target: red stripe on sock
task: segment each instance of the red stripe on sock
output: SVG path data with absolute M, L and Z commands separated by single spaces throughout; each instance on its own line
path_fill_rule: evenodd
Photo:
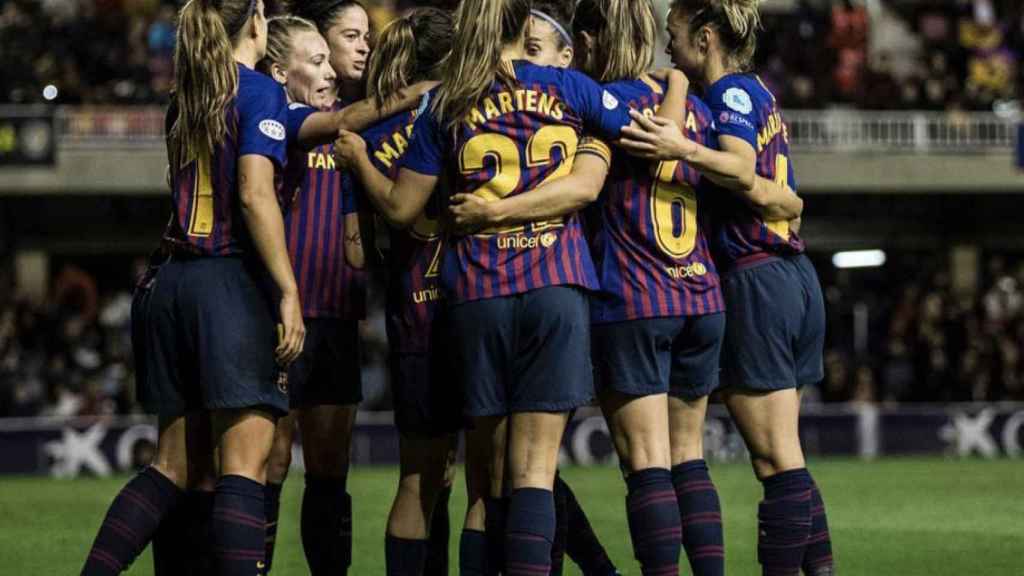
M 133 490 L 125 488 L 122 492 L 123 495 L 145 511 L 150 516 L 154 519 L 158 519 L 159 515 L 159 508 L 141 494 Z

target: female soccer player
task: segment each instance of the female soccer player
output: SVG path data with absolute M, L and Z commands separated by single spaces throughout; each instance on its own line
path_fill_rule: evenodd
M 282 216 L 275 185 L 275 172 L 284 166 L 286 105 L 283 92 L 274 82 L 252 70 L 267 48 L 263 0 L 191 0 L 180 13 L 176 53 L 176 90 L 168 117 L 168 149 L 174 210 L 162 245 L 169 258 L 134 304 L 142 368 L 140 397 L 161 415 L 157 460 L 123 489 L 110 508 L 82 574 L 116 574 L 125 569 L 145 546 L 167 512 L 180 505 L 183 488 L 189 484 L 189 459 L 205 456 L 187 453 L 183 415 L 203 410 L 211 413 L 219 467 L 211 524 L 215 573 L 226 575 L 263 573 L 265 466 L 274 431 L 274 419 L 287 411 L 287 393 L 277 385 L 277 374 L 302 352 L 304 332 L 299 296 L 284 241 Z
M 267 54 L 259 68 L 284 86 L 290 103 L 288 112 L 289 160 L 282 189 L 289 201 L 285 219 L 288 248 L 302 298 L 305 321 L 310 330 L 309 345 L 290 375 L 291 406 L 309 432 L 302 435 L 307 464 L 315 487 L 329 485 L 340 466 L 331 469 L 322 455 L 348 451 L 347 443 L 330 449 L 331 423 L 341 421 L 341 429 L 350 423 L 349 408 L 336 408 L 336 403 L 346 399 L 345 388 L 358 390 L 358 362 L 352 306 L 358 309 L 362 287 L 358 270 L 362 268 L 363 256 L 352 186 L 346 186 L 334 163 L 330 144 L 342 128 L 358 130 L 397 110 L 411 108 L 428 85 L 419 85 L 381 101 L 365 100 L 342 107 L 336 105 L 336 72 L 331 65 L 329 47 L 314 23 L 294 15 L 270 19 Z M 280 493 L 291 459 L 294 417 L 281 418 L 268 466 L 266 564 L 269 573 L 276 537 Z M 323 539 L 309 530 L 316 521 L 316 511 L 304 508 L 310 519 L 303 534 L 309 556 L 321 558 Z M 330 379 L 340 364 L 341 382 Z M 328 490 L 311 490 L 314 498 Z M 343 324 L 339 317 L 352 320 Z
M 452 382 L 451 371 L 444 348 L 437 266 L 442 250 L 436 200 L 430 203 L 409 229 L 391 228 L 388 259 L 387 327 L 396 424 L 400 435 L 400 481 L 386 527 L 386 571 L 390 575 L 447 574 L 448 523 L 447 504 L 457 431 L 461 428 L 461 402 Z M 371 60 L 367 80 L 369 95 L 379 101 L 407 89 L 409 82 L 438 77 L 438 65 L 450 51 L 453 23 L 450 12 L 434 8 L 418 8 L 395 20 L 382 32 Z M 397 175 L 398 163 L 406 150 L 417 111 L 396 114 L 363 132 L 375 169 L 390 179 Z
M 725 271 L 723 286 L 728 315 L 723 360 L 724 399 L 750 450 L 755 474 L 764 486 L 765 496 L 759 507 L 759 558 L 765 574 L 831 574 L 833 570 L 830 538 L 823 502 L 805 463 L 798 436 L 799 388 L 822 379 L 822 351 L 825 325 L 822 296 L 816 275 L 804 252 L 804 243 L 786 221 L 764 218 L 754 209 L 763 199 L 749 192 L 755 175 L 796 185 L 788 156 L 788 135 L 774 97 L 749 70 L 760 20 L 756 0 L 675 0 L 669 17 L 670 51 L 675 62 L 704 85 L 706 98 L 715 120 L 721 151 L 711 150 L 683 136 L 668 122 L 640 120 L 644 130 L 630 133 L 631 148 L 653 158 L 686 160 L 720 186 L 739 193 L 724 197 L 716 209 L 719 219 L 714 241 L 715 256 Z
M 510 490 L 507 516 L 488 510 L 488 531 L 505 530 L 505 574 L 548 572 L 555 519 L 552 492 L 557 455 L 567 411 L 588 402 L 592 394 L 586 300 L 582 290 L 595 288 L 594 275 L 576 215 L 514 227 L 493 229 L 452 238 L 441 266 L 441 283 L 448 299 L 455 361 L 467 394 L 466 412 L 473 417 L 478 431 L 499 431 L 508 420 L 507 460 L 499 432 L 491 456 L 491 497 L 501 498 L 504 482 Z M 443 172 L 450 169 L 454 192 L 472 192 L 492 201 L 519 193 L 568 172 L 584 125 L 614 139 L 626 121 L 625 107 L 589 79 L 575 72 L 539 67 L 520 61 L 530 6 L 527 0 L 464 0 L 457 13 L 453 49 L 444 66 L 441 83 L 428 112 L 417 118 L 409 149 L 394 184 L 360 161 L 354 167 L 376 204 L 396 223 L 408 224 L 423 208 Z M 509 477 L 500 473 L 507 466 Z

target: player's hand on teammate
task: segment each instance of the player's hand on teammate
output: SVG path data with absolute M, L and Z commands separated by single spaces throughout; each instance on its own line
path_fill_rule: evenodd
M 685 85 L 689 86 L 689 80 L 685 73 L 676 68 L 670 67 L 664 67 L 650 70 L 647 74 L 656 81 L 668 83 L 673 81 L 686 83 Z
M 451 197 L 450 209 L 455 227 L 457 232 L 464 234 L 474 232 L 480 229 L 498 224 L 496 220 L 496 214 L 494 209 L 497 203 L 488 201 L 475 194 L 458 193 Z
M 366 143 L 358 134 L 343 129 L 339 131 L 339 135 L 334 144 L 334 159 L 341 169 L 349 169 L 354 165 L 358 157 L 366 154 Z
M 289 365 L 301 354 L 304 345 L 305 331 L 300 300 L 297 292 L 282 295 L 279 308 L 281 322 L 278 326 L 278 345 L 275 351 L 275 359 L 280 366 L 285 367 Z
M 696 151 L 696 143 L 688 139 L 677 124 L 670 120 L 656 116 L 648 117 L 632 109 L 630 113 L 633 120 L 632 124 L 622 129 L 622 137 L 617 144 L 631 154 L 638 157 L 654 160 L 685 160 Z

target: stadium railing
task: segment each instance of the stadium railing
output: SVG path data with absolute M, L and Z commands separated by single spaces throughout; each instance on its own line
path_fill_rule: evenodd
M 970 153 L 1003 152 L 1011 150 L 1015 144 L 1016 123 L 1012 118 L 992 113 L 955 113 L 912 111 L 867 111 L 829 109 L 825 110 L 788 110 L 784 115 L 793 149 L 851 151 L 883 151 L 924 154 L 942 152 Z M 58 126 L 62 146 L 86 148 L 122 144 L 163 144 L 164 110 L 157 107 L 105 107 L 85 108 L 63 107 L 58 110 Z

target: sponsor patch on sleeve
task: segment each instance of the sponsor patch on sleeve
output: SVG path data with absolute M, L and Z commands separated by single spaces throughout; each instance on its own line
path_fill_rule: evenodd
M 616 97 L 606 90 L 604 90 L 603 93 L 602 100 L 604 107 L 608 110 L 615 110 L 619 106 L 619 102 Z
M 723 99 L 724 104 L 731 109 L 744 115 L 751 113 L 753 108 L 751 98 L 747 92 L 740 88 L 733 87 L 728 89 L 724 92 Z
M 274 140 L 281 141 L 285 140 L 286 131 L 284 126 L 278 121 L 270 119 L 266 119 L 259 123 L 259 130 L 266 136 Z

